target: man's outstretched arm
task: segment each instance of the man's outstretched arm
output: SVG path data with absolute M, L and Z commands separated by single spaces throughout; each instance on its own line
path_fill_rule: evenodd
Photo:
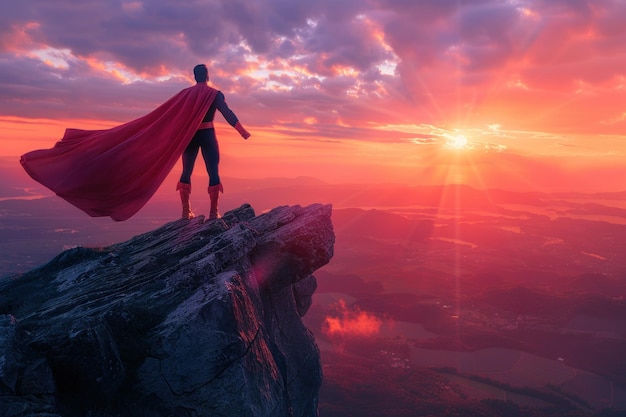
M 217 109 L 220 111 L 228 123 L 235 128 L 245 140 L 251 136 L 249 132 L 245 129 L 239 121 L 237 117 L 234 113 L 228 106 L 225 100 L 223 93 L 219 92 L 216 98 Z

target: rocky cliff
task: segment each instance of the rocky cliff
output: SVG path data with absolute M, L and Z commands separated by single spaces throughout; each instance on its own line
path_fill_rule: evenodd
M 322 378 L 319 354 L 313 336 L 300 320 L 309 307 L 317 283 L 311 274 L 332 259 L 334 240 L 330 206 L 321 205 L 281 207 L 257 216 L 248 204 L 212 222 L 202 218 L 175 221 L 123 243 L 103 248 L 75 248 L 64 252 L 45 265 L 26 274 L 0 282 L 0 416 L 7 417 L 46 416 L 79 417 L 290 416 L 316 416 L 318 393 Z

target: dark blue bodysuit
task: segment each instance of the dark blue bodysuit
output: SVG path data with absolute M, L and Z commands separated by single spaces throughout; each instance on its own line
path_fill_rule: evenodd
M 219 163 L 219 149 L 214 127 L 198 130 L 185 150 L 182 155 L 183 171 L 179 182 L 191 184 L 191 176 L 197 156 L 199 150 L 201 149 L 203 157 L 209 177 L 209 186 L 220 184 L 218 167 Z M 220 90 L 208 110 L 202 122 L 213 122 L 216 110 L 219 110 L 228 123 L 233 127 L 238 123 L 238 118 L 228 106 L 223 93 Z

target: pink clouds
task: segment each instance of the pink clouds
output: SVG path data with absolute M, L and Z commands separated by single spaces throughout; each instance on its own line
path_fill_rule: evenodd
M 336 315 L 328 315 L 325 319 L 323 327 L 323 331 L 327 336 L 344 338 L 345 337 L 372 337 L 378 334 L 383 323 L 383 320 L 373 314 L 361 310 L 357 308 L 352 309 L 348 308 L 344 300 L 340 299 L 337 307 L 338 311 Z
M 487 125 L 500 124 L 502 133 L 519 141 L 506 144 L 494 136 L 484 151 L 495 152 L 503 146 L 510 152 L 523 152 L 529 156 L 534 132 L 553 134 L 623 135 L 626 130 L 626 54 L 622 53 L 626 38 L 626 7 L 619 0 L 431 0 L 344 0 L 294 1 L 290 0 L 170 1 L 165 0 L 86 2 L 32 0 L 7 4 L 0 18 L 0 117 L 125 121 L 145 113 L 190 83 L 192 66 L 202 61 L 210 65 L 211 83 L 225 92 L 228 100 L 249 126 L 277 132 L 283 138 L 317 140 L 330 148 L 339 141 L 396 144 L 416 140 L 440 147 L 443 135 L 426 132 L 429 125 L 450 133 L 457 129 L 488 130 Z M 535 150 L 557 155 L 563 150 L 548 139 Z M 625 154 L 626 148 L 613 142 L 594 151 Z M 595 143 L 591 136 L 588 141 L 591 150 Z M 408 133 L 402 126 L 415 126 Z

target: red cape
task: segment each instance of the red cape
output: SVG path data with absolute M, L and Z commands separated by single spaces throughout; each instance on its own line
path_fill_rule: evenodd
M 217 90 L 202 83 L 181 91 L 149 114 L 119 126 L 106 130 L 89 130 L 67 129 L 63 138 L 50 149 L 32 151 L 23 155 L 20 162 L 29 175 L 67 201 L 94 217 L 108 216 L 117 221 L 126 220 L 139 211 L 157 190 L 188 145 L 217 94 Z

